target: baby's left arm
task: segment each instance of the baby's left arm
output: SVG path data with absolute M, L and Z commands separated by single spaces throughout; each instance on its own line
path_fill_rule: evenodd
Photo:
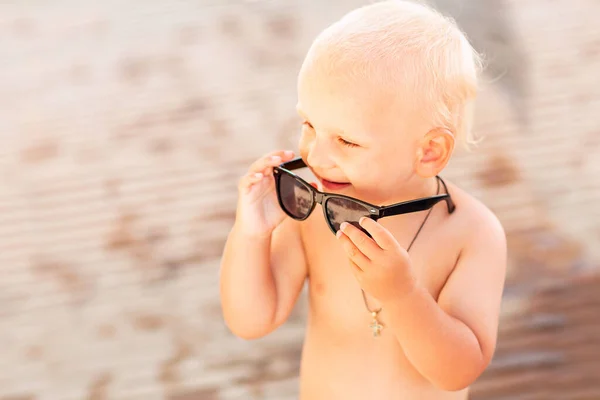
M 424 329 L 430 329 L 438 332 L 426 335 L 419 341 L 419 331 L 415 331 L 416 336 L 407 335 L 401 332 L 402 325 L 406 320 L 400 316 L 398 320 L 398 338 L 406 338 L 405 351 L 412 353 L 412 362 L 423 375 L 438 386 L 456 390 L 469 386 L 477 379 L 489 364 L 495 351 L 502 294 L 505 280 L 506 262 L 506 241 L 503 229 L 494 217 L 490 216 L 488 220 L 482 222 L 472 235 L 462 252 L 456 265 L 440 294 L 436 305 L 429 293 L 421 293 L 421 301 L 416 300 L 414 312 L 422 308 L 424 317 L 422 322 L 414 321 Z M 402 313 L 405 306 L 396 311 Z
M 460 390 L 469 386 L 478 378 L 491 361 L 495 350 L 501 302 L 506 270 L 506 238 L 501 225 L 492 213 L 482 213 L 476 217 L 478 229 L 473 231 L 461 253 L 457 263 L 436 301 L 427 290 L 416 282 L 408 254 L 397 243 L 391 234 L 379 224 L 369 219 L 361 221 L 361 225 L 372 235 L 373 241 L 353 226 L 344 225 L 344 234 L 338 235 L 350 258 L 356 276 L 363 289 L 380 300 L 389 320 L 388 330 L 393 332 L 407 357 L 418 371 L 435 386 L 445 390 Z

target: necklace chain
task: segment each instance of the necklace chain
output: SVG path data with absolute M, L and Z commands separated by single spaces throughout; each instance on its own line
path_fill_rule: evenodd
M 382 307 L 376 310 L 371 310 L 368 304 L 365 292 L 361 289 L 362 295 L 365 306 L 367 310 L 371 315 L 373 319 L 372 323 L 370 326 L 373 331 L 373 336 L 379 336 L 380 332 L 383 327 L 380 323 L 377 318 L 378 314 L 382 311 Z M 407 248 L 407 252 L 409 251 L 423 228 L 431 213 L 433 209 L 432 207 L 428 212 L 421 224 L 408 247 Z M 437 181 L 437 186 L 436 195 L 439 194 L 440 184 L 439 177 Z

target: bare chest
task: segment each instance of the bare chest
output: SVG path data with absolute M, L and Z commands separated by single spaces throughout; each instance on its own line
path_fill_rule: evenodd
M 309 291 L 310 311 L 313 323 L 321 322 L 333 330 L 340 329 L 340 332 L 357 329 L 368 332 L 373 320 L 371 312 L 381 307 L 377 300 L 369 295 L 363 293 L 353 274 L 347 257 L 341 245 L 323 221 L 320 213 L 315 213 L 318 218 L 312 217 L 307 220 L 303 236 L 309 271 Z M 459 249 L 458 243 L 448 237 L 447 226 L 436 227 L 436 218 L 430 218 L 431 224 L 424 227 L 409 251 L 412 267 L 420 285 L 426 288 L 434 298 L 437 298 L 455 263 Z M 414 224 L 404 224 L 400 230 L 395 223 L 387 224 L 384 220 L 380 223 L 390 230 L 399 243 L 406 248 L 411 242 L 419 227 L 419 218 L 413 218 Z M 386 312 L 382 309 L 378 316 L 378 320 L 384 327 L 386 323 Z

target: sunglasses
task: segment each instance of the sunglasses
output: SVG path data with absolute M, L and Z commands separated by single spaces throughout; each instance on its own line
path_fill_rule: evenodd
M 322 206 L 324 216 L 329 227 L 335 235 L 343 222 L 348 222 L 368 234 L 359 224 L 360 218 L 365 217 L 370 218 L 376 221 L 381 218 L 428 210 L 441 201 L 446 201 L 449 213 L 454 211 L 455 206 L 447 190 L 445 182 L 438 176 L 438 186 L 440 181 L 444 188 L 444 194 L 397 203 L 389 206 L 377 206 L 348 196 L 323 192 L 319 191 L 292 171 L 307 167 L 302 158 L 297 158 L 275 167 L 273 171 L 275 180 L 278 201 L 283 211 L 292 218 L 299 221 L 305 220 L 310 216 L 317 204 Z

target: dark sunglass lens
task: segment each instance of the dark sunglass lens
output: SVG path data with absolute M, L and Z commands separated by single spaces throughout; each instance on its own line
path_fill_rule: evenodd
M 295 218 L 302 219 L 308 215 L 312 208 L 314 199 L 312 191 L 307 186 L 297 179 L 287 173 L 283 173 L 280 178 L 279 187 L 280 195 L 282 204 L 285 210 Z
M 329 199 L 326 204 L 326 209 L 329 222 L 336 233 L 339 230 L 340 226 L 343 222 L 347 222 L 362 230 L 359 224 L 360 218 L 370 216 L 369 208 L 349 199 L 335 197 Z

